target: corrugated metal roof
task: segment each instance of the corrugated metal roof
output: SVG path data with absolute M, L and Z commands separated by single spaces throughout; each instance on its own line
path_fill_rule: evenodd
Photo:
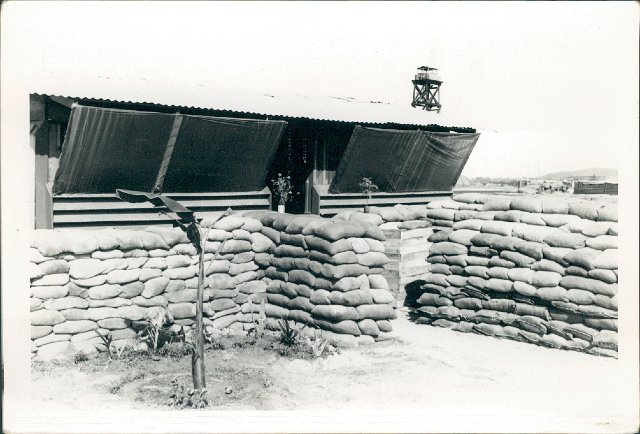
M 385 124 L 392 123 L 404 125 L 425 126 L 439 124 L 453 124 L 446 117 L 411 107 L 410 101 L 403 105 L 378 101 L 368 101 L 342 96 L 308 96 L 295 93 L 275 94 L 233 89 L 220 89 L 205 85 L 177 87 L 157 84 L 144 79 L 134 82 L 127 80 L 98 77 L 101 86 L 76 84 L 71 79 L 67 84 L 49 85 L 32 91 L 36 94 L 69 98 L 74 100 L 97 101 L 126 104 L 140 104 L 155 105 L 175 108 L 177 112 L 183 109 L 231 111 L 236 113 L 269 116 L 280 116 L 320 120 L 375 124 Z M 450 127 L 466 129 L 468 127 Z

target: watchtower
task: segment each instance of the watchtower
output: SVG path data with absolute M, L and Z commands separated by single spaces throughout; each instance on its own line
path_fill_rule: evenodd
M 440 112 L 441 106 L 439 99 L 439 92 L 442 82 L 439 78 L 437 68 L 434 68 L 426 66 L 422 66 L 418 68 L 414 81 L 412 79 L 413 87 L 413 98 L 412 107 L 423 107 L 423 110 Z

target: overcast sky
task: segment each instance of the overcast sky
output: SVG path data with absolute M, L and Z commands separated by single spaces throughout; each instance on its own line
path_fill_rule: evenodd
M 636 2 L 616 3 L 595 2 L 579 3 L 525 2 L 475 3 L 457 2 L 363 3 L 310 3 L 136 2 L 8 2 L 2 9 L 2 87 L 43 88 L 43 84 L 69 80 L 99 89 L 102 77 L 122 78 L 124 83 L 142 78 L 171 87 L 209 85 L 221 88 L 331 96 L 344 96 L 409 105 L 412 90 L 410 81 L 417 65 L 438 66 L 442 80 L 442 113 L 425 113 L 425 122 L 478 128 L 483 134 L 463 173 L 467 176 L 535 176 L 553 171 L 601 167 L 618 167 L 620 158 L 628 158 L 628 150 L 638 150 L 638 7 Z

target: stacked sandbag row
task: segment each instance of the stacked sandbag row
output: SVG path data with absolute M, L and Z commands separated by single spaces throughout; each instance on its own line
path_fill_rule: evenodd
M 411 294 L 410 301 L 425 321 L 440 326 L 537 343 L 556 348 L 571 349 L 612 356 L 617 356 L 617 282 L 618 278 L 617 239 L 617 209 L 610 206 L 600 207 L 591 202 L 575 202 L 550 198 L 497 197 L 486 199 L 482 209 L 472 218 L 455 221 L 449 229 L 436 232 L 429 238 L 433 243 L 427 260 L 429 273 L 423 280 L 414 282 L 408 290 Z
M 114 341 L 129 341 L 137 336 L 139 330 L 147 325 L 149 316 L 163 316 L 176 327 L 189 328 L 194 324 L 198 266 L 198 255 L 184 232 L 177 228 L 150 227 L 143 231 L 113 230 L 86 231 L 72 230 L 35 230 L 31 251 L 31 323 L 32 353 L 44 358 L 81 351 L 92 352 L 102 341 L 98 334 L 106 335 L 109 331 Z M 261 234 L 262 226 L 258 220 L 241 217 L 231 216 L 218 221 L 209 231 L 204 257 L 205 290 L 204 301 L 205 326 L 222 329 L 236 321 L 236 314 L 248 296 L 240 291 L 244 285 L 255 284 L 262 279 L 254 258 L 268 249 Z
M 264 272 L 265 279 L 250 304 L 242 305 L 244 317 L 240 320 L 248 324 L 262 311 L 270 318 L 285 319 L 314 326 L 337 334 L 350 336 L 364 340 L 384 339 L 386 333 L 391 331 L 390 320 L 395 318 L 394 299 L 382 274 L 384 265 L 388 260 L 384 252 L 384 236 L 378 226 L 367 221 L 368 216 L 355 214 L 345 222 L 344 216 L 331 220 L 312 215 L 294 215 L 271 212 L 255 212 L 246 214 L 261 220 L 263 227 L 262 234 L 273 242 L 269 257 L 257 262 Z

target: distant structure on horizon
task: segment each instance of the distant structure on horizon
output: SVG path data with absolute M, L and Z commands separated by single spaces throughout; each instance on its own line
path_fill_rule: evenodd
M 427 67 L 429 66 L 421 66 L 418 69 L 414 79 L 412 80 L 413 86 L 413 96 L 412 107 L 422 107 L 423 110 L 440 112 L 441 106 L 439 99 L 439 92 L 442 82 L 439 77 L 437 68 Z

